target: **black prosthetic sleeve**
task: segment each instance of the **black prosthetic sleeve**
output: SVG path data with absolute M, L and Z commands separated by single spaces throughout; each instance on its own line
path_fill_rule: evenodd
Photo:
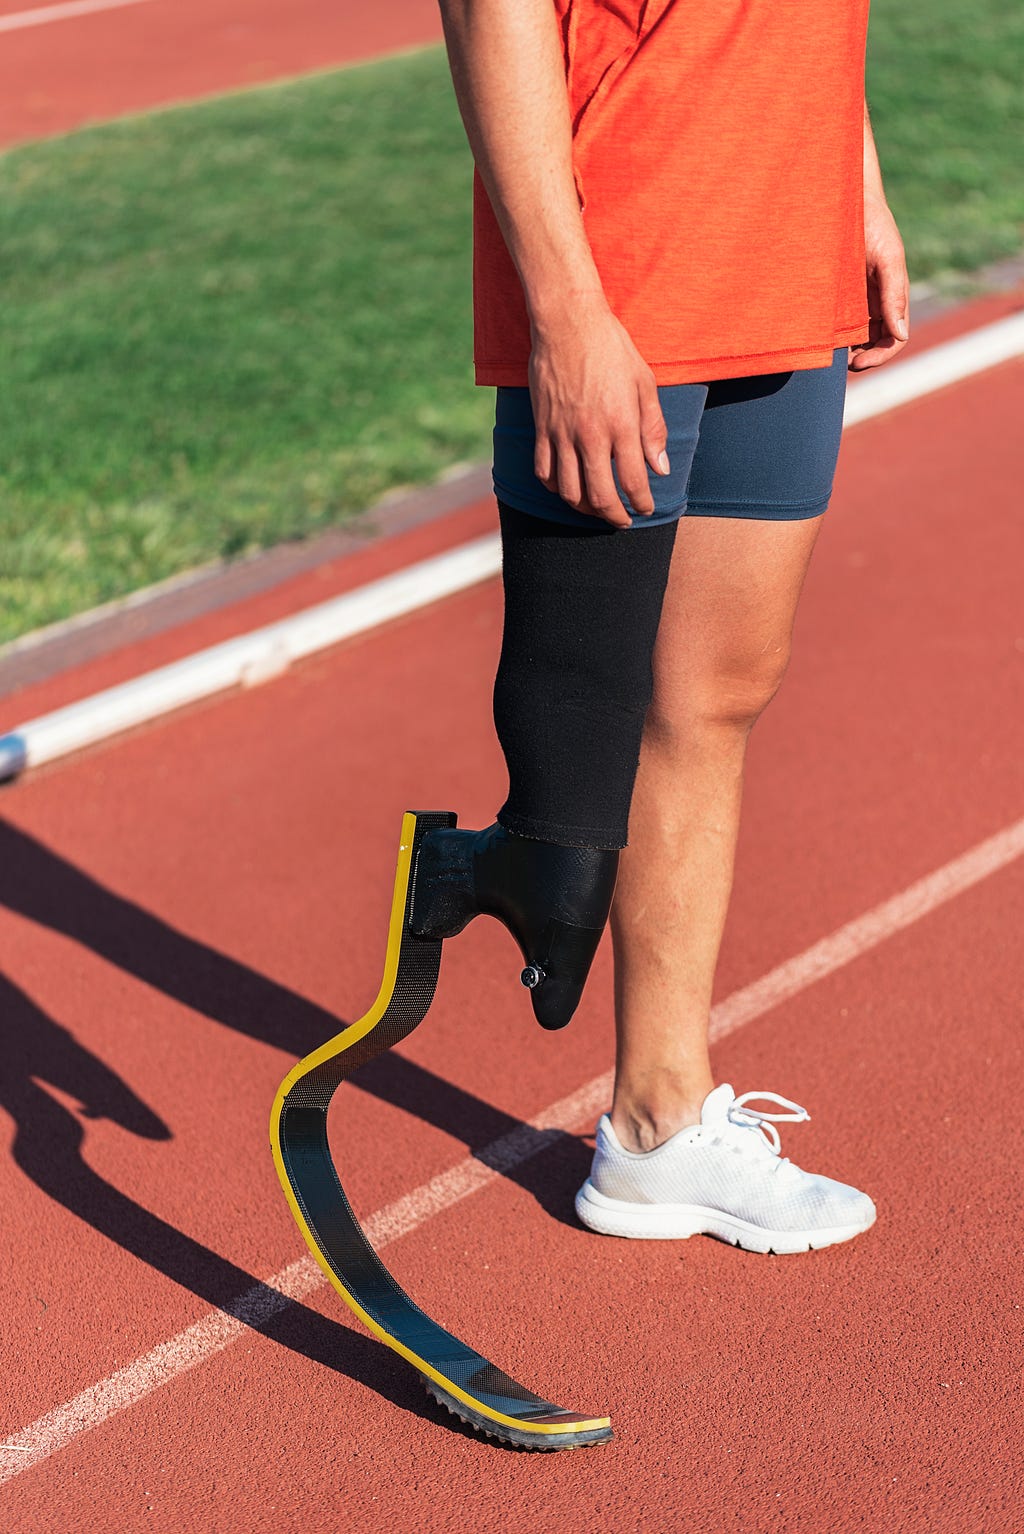
M 565 1026 L 578 1004 L 611 906 L 620 851 L 627 839 L 628 815 L 645 716 L 652 690 L 652 656 L 674 542 L 675 524 L 618 532 L 596 521 L 593 529 L 566 528 L 500 505 L 506 614 L 503 645 L 494 694 L 495 723 L 509 769 L 510 793 L 495 825 L 478 832 L 452 828 L 425 834 L 414 873 L 411 930 L 422 939 L 452 937 L 478 914 L 497 916 L 514 936 L 527 963 L 522 973 L 537 1019 L 546 1029 Z
M 626 845 L 629 807 L 638 763 L 643 723 L 652 692 L 652 657 L 675 537 L 676 523 L 620 531 L 596 520 L 593 529 L 573 528 L 522 513 L 500 502 L 505 608 L 503 643 L 494 691 L 494 721 L 511 780 L 508 798 L 498 814 L 499 823 L 516 834 L 571 847 L 618 849 Z

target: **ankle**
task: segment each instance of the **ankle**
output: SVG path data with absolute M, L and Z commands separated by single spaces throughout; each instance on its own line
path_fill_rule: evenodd
M 684 1128 L 699 1124 L 704 1100 L 713 1087 L 712 1082 L 706 1088 L 656 1104 L 616 1100 L 609 1116 L 613 1129 L 624 1150 L 641 1153 L 653 1150 Z
M 683 1128 L 700 1123 L 703 1103 L 716 1086 L 706 1048 L 694 1046 L 685 1053 L 684 1060 L 634 1060 L 620 1050 L 610 1120 L 619 1141 L 627 1150 L 644 1152 L 655 1148 Z

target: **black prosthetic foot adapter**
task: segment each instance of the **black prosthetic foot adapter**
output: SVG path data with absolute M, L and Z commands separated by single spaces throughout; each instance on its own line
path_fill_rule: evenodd
M 440 829 L 425 833 L 415 866 L 412 923 L 414 934 L 428 939 L 457 935 L 473 917 L 484 913 L 503 921 L 515 938 L 527 963 L 520 978 L 530 989 L 536 1019 L 546 1029 L 564 1028 L 576 1010 L 610 909 L 619 859 L 619 851 L 562 846 L 513 834 L 497 823 L 484 830 Z
M 454 813 L 406 813 L 403 822 L 383 979 L 376 1001 L 365 1015 L 297 1064 L 281 1084 L 272 1110 L 270 1137 L 277 1172 L 299 1229 L 328 1280 L 371 1331 L 419 1371 L 431 1395 L 468 1424 L 509 1445 L 540 1450 L 575 1448 L 608 1441 L 612 1435 L 608 1418 L 562 1408 L 526 1389 L 426 1315 L 398 1285 L 368 1242 L 348 1202 L 332 1157 L 327 1134 L 327 1110 L 336 1089 L 356 1068 L 408 1036 L 423 1019 L 436 993 L 443 936 L 416 936 L 412 927 L 413 869 L 428 833 L 449 833 L 455 825 Z M 567 1007 L 576 983 L 581 991 L 589 956 L 580 979 L 578 962 L 568 967 L 575 978 L 568 990 L 555 989 Z M 585 902 L 560 907 L 559 921 L 595 910 Z M 555 976 L 563 962 L 561 946 L 542 950 Z M 526 916 L 515 934 L 520 942 L 537 934 Z M 468 911 L 453 931 L 459 931 L 475 912 Z M 491 888 L 481 874 L 480 895 Z M 487 837 L 488 832 L 461 835 Z

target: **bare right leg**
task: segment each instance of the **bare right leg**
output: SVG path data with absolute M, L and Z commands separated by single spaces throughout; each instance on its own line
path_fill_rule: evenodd
M 780 522 L 685 516 L 680 523 L 654 655 L 654 695 L 647 717 L 629 821 L 630 843 L 621 856 L 611 920 L 615 952 L 617 1063 L 612 1125 L 625 1148 L 646 1151 L 700 1117 L 701 1104 L 713 1086 L 707 1039 L 712 984 L 731 887 L 746 744 L 750 730 L 779 685 L 787 663 L 797 601 L 821 519 Z

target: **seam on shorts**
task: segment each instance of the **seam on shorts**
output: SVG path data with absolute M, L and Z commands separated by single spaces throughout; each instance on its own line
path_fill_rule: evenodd
M 748 500 L 739 502 L 700 500 L 689 500 L 688 515 L 705 515 L 767 520 L 806 520 L 823 512 L 829 507 L 831 495 L 798 502 L 765 502 Z

